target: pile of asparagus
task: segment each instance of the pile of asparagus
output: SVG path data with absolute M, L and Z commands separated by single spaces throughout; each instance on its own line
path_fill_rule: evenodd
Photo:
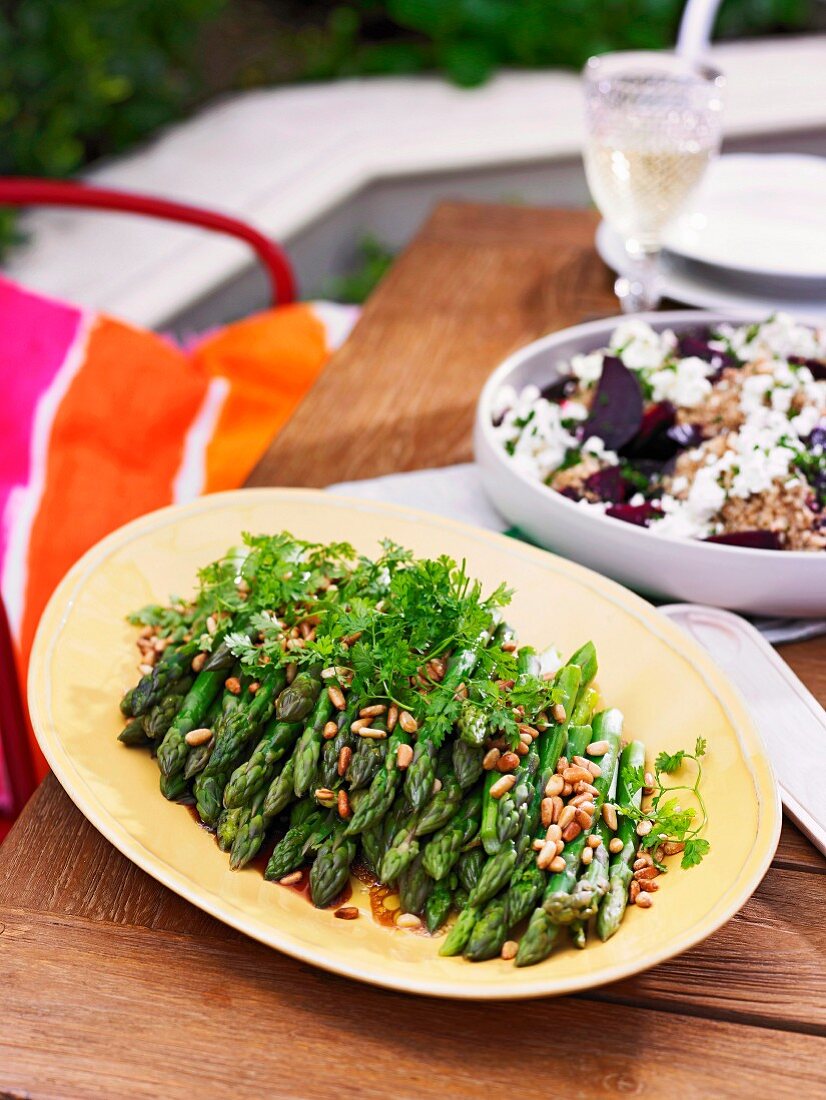
M 325 908 L 341 895 L 356 860 L 366 863 L 379 881 L 396 888 L 407 926 L 415 914 L 435 934 L 455 913 L 439 952 L 478 961 L 502 955 L 525 967 L 547 958 L 566 927 L 575 946 L 584 947 L 590 920 L 602 940 L 616 933 L 628 903 L 638 842 L 632 817 L 616 812 L 615 804 L 639 806 L 644 747 L 637 741 L 622 745 L 622 714 L 598 709 L 596 652 L 589 642 L 551 674 L 531 647 L 517 645 L 496 608 L 481 604 L 484 625 L 455 649 L 434 657 L 426 650 L 405 700 L 357 691 L 356 653 L 369 654 L 369 628 L 336 640 L 335 663 L 324 664 L 319 640 L 330 604 L 349 590 L 342 577 L 307 572 L 309 588 L 294 603 L 253 614 L 255 588 L 262 562 L 234 577 L 238 600 L 223 600 L 217 612 L 205 598 L 167 613 L 152 608 L 140 637 L 143 676 L 120 703 L 128 722 L 119 739 L 129 746 L 148 746 L 156 756 L 165 798 L 192 801 L 237 870 L 277 836 L 264 876 L 276 882 L 311 863 L 309 882 L 313 904 Z M 375 617 L 392 611 L 392 577 L 377 585 L 373 573 L 368 592 Z M 495 697 L 519 732 L 509 737 L 492 724 L 490 699 Z M 438 736 L 435 697 L 454 714 L 447 736 Z M 497 679 L 509 655 L 513 676 Z

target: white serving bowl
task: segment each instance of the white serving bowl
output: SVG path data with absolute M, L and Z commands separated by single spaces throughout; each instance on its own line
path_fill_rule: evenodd
M 475 455 L 487 494 L 501 513 L 536 542 L 639 591 L 655 596 L 734 609 L 747 613 L 808 617 L 826 616 L 826 552 L 782 551 L 778 552 L 675 539 L 607 516 L 574 502 L 518 470 L 494 436 L 491 412 L 495 395 L 502 385 L 511 384 L 517 391 L 530 382 L 543 388 L 560 376 L 559 365 L 567 363 L 573 355 L 605 347 L 622 317 L 612 317 L 556 332 L 526 346 L 509 356 L 488 379 L 478 402 L 474 434 Z M 657 331 L 668 328 L 678 332 L 728 320 L 740 324 L 755 320 L 711 312 L 676 311 L 638 315 Z

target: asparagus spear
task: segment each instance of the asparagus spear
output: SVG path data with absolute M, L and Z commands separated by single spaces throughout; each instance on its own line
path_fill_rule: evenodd
M 187 675 L 176 681 L 170 691 L 149 709 L 143 718 L 144 729 L 148 738 L 153 741 L 162 740 L 178 712 L 186 695 L 193 683 L 193 677 Z
M 278 773 L 272 780 L 265 797 L 263 808 L 264 814 L 270 818 L 274 817 L 289 805 L 294 796 L 294 781 L 295 759 L 294 755 L 290 755 Z
M 453 741 L 452 752 L 452 762 L 456 779 L 464 792 L 473 786 L 482 775 L 483 769 L 484 748 L 477 748 L 470 745 L 462 739 L 458 738 Z
M 268 721 L 276 705 L 276 699 L 285 692 L 286 674 L 283 669 L 277 669 L 261 681 L 257 692 L 251 696 L 244 696 L 241 705 L 227 716 L 215 739 L 215 746 L 203 773 L 206 776 L 222 776 L 225 785 L 236 763 L 240 752 L 263 723 Z M 298 720 L 287 718 L 282 721 L 293 721 Z
M 323 691 L 319 695 L 295 749 L 295 766 L 294 787 L 295 795 L 300 798 L 310 790 L 317 767 L 321 748 L 323 730 L 333 710 L 333 704 L 327 692 Z
M 338 769 L 341 750 L 346 746 L 352 751 L 359 741 L 358 736 L 351 731 L 351 723 L 356 720 L 360 703 L 358 699 L 352 695 L 345 710 L 340 712 L 337 719 L 338 732 L 335 737 L 325 742 L 322 749 L 318 786 L 329 787 L 335 784 L 338 778 Z
M 587 841 L 588 830 L 583 830 L 576 838 L 566 844 L 563 854 L 565 870 L 550 876 L 540 907 L 535 909 L 525 934 L 520 942 L 516 958 L 516 966 L 532 965 L 547 957 L 556 942 L 559 924 L 576 918 L 576 913 L 571 911 L 570 894 L 575 884 L 583 849 Z M 617 709 L 610 709 L 595 716 L 593 723 L 593 734 L 596 739 L 608 741 L 609 749 L 599 762 L 603 773 L 593 781 L 598 793 L 594 800 L 596 817 L 611 785 L 616 764 L 622 727 L 622 715 Z
M 295 677 L 291 685 L 284 689 L 278 697 L 276 705 L 276 714 L 281 721 L 292 722 L 302 721 L 308 717 L 321 691 L 322 684 L 319 670 L 315 668 L 299 672 Z
M 433 835 L 426 844 L 423 853 L 423 860 L 426 871 L 436 880 L 441 881 L 446 877 L 455 863 L 459 859 L 462 848 L 469 843 L 478 832 L 480 821 L 482 799 L 480 791 L 475 791 L 467 795 L 452 819 Z
M 226 678 L 226 670 L 208 671 L 204 669 L 199 673 L 160 745 L 157 756 L 162 775 L 167 779 L 183 770 L 189 748 L 185 739 L 186 734 L 200 725 L 221 688 Z
M 437 748 L 434 739 L 434 726 L 426 720 L 418 731 L 413 760 L 407 770 L 404 787 L 406 796 L 412 807 L 421 811 L 431 794 L 435 775 Z M 473 644 L 455 654 L 451 659 L 442 684 L 456 689 L 464 678 L 476 665 L 480 652 L 490 639 L 490 626 L 480 633 Z
M 470 895 L 478 882 L 483 870 L 486 858 L 482 849 L 477 847 L 469 850 L 461 854 L 456 865 L 456 872 L 460 883 Z
M 627 907 L 628 889 L 633 876 L 632 868 L 637 846 L 637 840 L 634 821 L 629 817 L 622 816 L 616 834 L 623 842 L 623 849 L 610 857 L 608 889 L 599 911 L 596 924 L 597 934 L 604 941 L 611 937 L 618 929 Z M 640 741 L 632 741 L 625 748 L 620 757 L 616 795 L 616 801 L 621 805 L 631 804 L 639 808 L 642 795 L 641 789 L 636 788 L 635 775 L 645 762 L 645 747 Z
M 369 789 L 360 800 L 356 810 L 346 829 L 347 835 L 356 835 L 378 823 L 389 810 L 394 800 L 401 777 L 397 754 L 399 746 L 410 744 L 410 736 L 400 725 L 396 725 L 388 741 L 385 759 L 372 781 Z M 386 730 L 386 722 L 381 724 Z
M 426 927 L 431 934 L 435 933 L 445 922 L 449 914 L 453 901 L 453 891 L 449 881 L 442 881 L 434 884 L 426 901 L 424 911 Z
M 124 744 L 131 747 L 144 747 L 151 744 L 151 740 L 147 735 L 145 731 L 143 718 L 133 718 L 126 725 L 118 736 L 119 741 Z
M 357 853 L 357 842 L 345 834 L 343 822 L 337 822 L 333 827 L 332 831 L 319 848 L 310 873 L 310 894 L 314 905 L 319 908 L 323 908 L 330 904 L 342 891 L 348 880 L 350 867 Z
M 278 763 L 293 746 L 303 727 L 299 722 L 284 722 L 273 716 L 266 725 L 263 735 L 249 759 L 234 770 L 224 791 L 224 804 L 229 808 L 247 804 L 262 790 L 267 789 L 274 774 Z
M 305 857 L 305 844 L 321 825 L 326 816 L 316 808 L 311 814 L 298 823 L 291 826 L 273 850 L 264 874 L 266 880 L 275 881 L 297 869 L 303 864 Z
M 424 868 L 421 856 L 417 856 L 405 869 L 399 877 L 398 884 L 400 899 L 400 907 L 402 911 L 420 915 L 424 912 L 425 904 L 434 885 L 434 881 L 430 877 Z
M 388 751 L 388 740 L 375 740 L 359 737 L 359 742 L 353 754 L 346 776 L 351 791 L 359 790 L 370 784 L 381 768 L 387 757 Z M 380 730 L 386 730 L 386 721 L 382 716 L 372 720 L 372 728 Z
M 125 696 L 120 709 L 128 705 L 128 713 L 135 717 L 141 717 L 164 696 L 172 685 L 189 673 L 192 661 L 199 651 L 197 643 L 191 642 L 178 647 L 168 647 L 151 672 L 141 678 L 137 685 Z
M 439 950 L 439 954 L 443 956 L 454 956 L 463 953 L 475 926 L 482 912 L 481 908 L 472 905 L 468 903 L 461 911 L 457 920 L 451 928 Z
M 474 925 L 464 950 L 465 957 L 471 961 L 483 961 L 498 956 L 505 941 L 507 930 L 505 915 L 505 901 L 502 896 L 490 900 Z

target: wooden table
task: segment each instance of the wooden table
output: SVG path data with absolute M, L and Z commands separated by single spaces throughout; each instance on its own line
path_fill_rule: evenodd
M 689 953 L 644 974 L 582 996 L 507 1005 L 454 1003 L 381 991 L 326 974 L 251 942 L 157 885 L 98 836 L 51 778 L 42 783 L 0 853 L 0 1096 L 5 1097 L 317 1097 L 477 1097 L 482 1091 L 529 1096 L 603 1097 L 617 1094 L 677 1098 L 826 1095 L 826 861 L 787 823 L 775 861 L 753 898 L 727 926 Z M 609 276 L 592 252 L 594 218 L 586 212 L 447 204 L 437 210 L 370 301 L 356 330 L 257 469 L 249 483 L 311 485 L 469 459 L 472 409 L 484 377 L 504 353 L 550 329 L 615 311 Z M 783 654 L 821 700 L 826 700 L 826 639 L 786 647 Z

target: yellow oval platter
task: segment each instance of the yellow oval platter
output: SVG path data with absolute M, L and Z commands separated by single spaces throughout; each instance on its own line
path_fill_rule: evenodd
M 776 849 L 781 819 L 777 789 L 766 754 L 742 700 L 706 654 L 645 601 L 593 572 L 520 542 L 411 510 L 302 490 L 260 489 L 219 494 L 145 516 L 114 533 L 88 552 L 64 578 L 42 618 L 31 659 L 28 699 L 38 740 L 55 774 L 81 811 L 121 852 L 163 884 L 217 918 L 263 942 L 310 963 L 350 977 L 401 990 L 445 997 L 502 999 L 566 993 L 620 979 L 682 952 L 706 937 L 736 913 L 760 882 Z M 181 806 L 164 801 L 158 790 L 158 768 L 148 754 L 127 749 L 117 741 L 120 695 L 136 679 L 134 635 L 124 615 L 145 603 L 191 593 L 196 569 L 221 555 L 245 531 L 272 533 L 284 529 L 312 541 L 349 540 L 362 552 L 374 553 L 381 538 L 391 538 L 424 556 L 452 555 L 491 590 L 503 580 L 516 591 L 508 616 L 523 642 L 570 652 L 590 638 L 596 643 L 600 664 L 597 683 L 605 702 L 625 712 L 627 734 L 645 740 L 650 754 L 692 746 L 698 734 L 709 740 L 703 778 L 711 853 L 699 867 L 665 875 L 651 910 L 630 909 L 619 933 L 605 944 L 593 940 L 583 952 L 565 947 L 539 966 L 519 970 L 501 959 L 479 964 L 438 956 L 439 939 L 373 923 L 366 888 L 355 884 L 352 902 L 362 909 L 360 920 L 338 921 L 330 910 L 317 911 L 297 892 L 264 881 L 258 868 L 233 872 L 212 838 Z

